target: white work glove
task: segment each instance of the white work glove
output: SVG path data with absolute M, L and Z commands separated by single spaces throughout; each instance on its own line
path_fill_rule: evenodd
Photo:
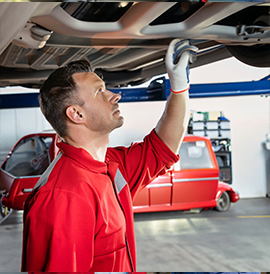
M 187 50 L 182 53 L 179 60 L 175 65 L 174 63 L 175 57 L 175 52 L 179 51 L 180 48 L 187 47 L 189 46 L 195 51 L 198 49 L 194 46 L 190 46 L 189 42 L 190 41 L 186 40 L 179 44 L 181 45 L 175 45 L 182 40 L 178 39 L 174 39 L 170 44 L 167 53 L 165 62 L 167 71 L 170 81 L 171 86 L 171 90 L 175 91 L 176 93 L 180 93 L 185 91 L 189 89 L 189 67 L 190 51 Z

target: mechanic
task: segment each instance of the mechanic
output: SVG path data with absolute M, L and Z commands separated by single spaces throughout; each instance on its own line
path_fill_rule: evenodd
M 165 173 L 167 169 L 179 160 L 178 151 L 185 134 L 189 118 L 188 99 L 188 91 L 189 87 L 188 72 L 189 51 L 183 51 L 178 64 L 173 63 L 175 48 L 180 40 L 174 39 L 168 49 L 165 62 L 171 85 L 171 93 L 168 98 L 164 112 L 153 131 L 144 138 L 143 142 L 134 144 L 127 148 L 123 147 L 107 148 L 110 132 L 123 125 L 123 118 L 120 113 L 118 102 L 121 96 L 106 89 L 105 84 L 91 69 L 89 64 L 86 60 L 75 61 L 53 72 L 44 83 L 40 90 L 40 104 L 43 114 L 62 139 L 57 145 L 61 151 L 43 174 L 25 203 L 23 240 L 22 271 L 82 271 L 136 271 L 136 257 L 132 200 L 137 193 L 159 175 Z M 187 47 L 189 41 L 185 41 L 179 46 Z

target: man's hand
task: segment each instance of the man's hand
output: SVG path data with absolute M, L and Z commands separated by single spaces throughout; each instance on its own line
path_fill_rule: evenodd
M 194 54 L 198 49 L 197 47 L 189 45 L 189 40 L 182 41 L 179 39 L 174 39 L 170 44 L 167 52 L 166 59 L 166 67 L 167 71 L 170 81 L 172 91 L 179 92 L 185 91 L 185 90 L 189 89 L 189 60 L 191 60 L 191 54 Z

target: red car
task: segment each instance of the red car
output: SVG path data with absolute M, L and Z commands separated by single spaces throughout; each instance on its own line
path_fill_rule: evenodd
M 235 202 L 239 200 L 239 195 L 234 191 L 230 185 L 219 181 L 219 169 L 216 158 L 210 139 L 191 135 L 192 136 L 186 136 L 180 149 L 180 161 L 170 170 L 165 174 L 157 178 L 137 195 L 133 203 L 134 213 L 141 212 L 163 211 L 176 210 L 188 210 L 194 208 L 215 208 L 220 211 L 225 211 L 229 209 L 231 202 Z M 7 209 L 10 208 L 22 211 L 25 200 L 42 174 L 58 153 L 58 149 L 56 145 L 58 137 L 55 133 L 42 133 L 40 134 L 33 134 L 25 136 L 19 140 L 1 165 L 0 174 L 0 189 L 4 190 L 1 200 L 1 212 L 3 216 L 7 214 Z

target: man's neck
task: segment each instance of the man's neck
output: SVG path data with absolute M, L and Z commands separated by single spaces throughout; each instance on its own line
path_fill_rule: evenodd
M 107 146 L 109 142 L 109 135 L 104 135 L 100 136 L 96 134 L 91 134 L 89 137 L 89 133 L 87 136 L 83 134 L 73 134 L 73 136 L 71 136 L 65 137 L 65 142 L 68 144 L 78 148 L 82 148 L 86 150 L 95 160 L 103 162 L 105 161 L 106 152 L 107 150 Z

